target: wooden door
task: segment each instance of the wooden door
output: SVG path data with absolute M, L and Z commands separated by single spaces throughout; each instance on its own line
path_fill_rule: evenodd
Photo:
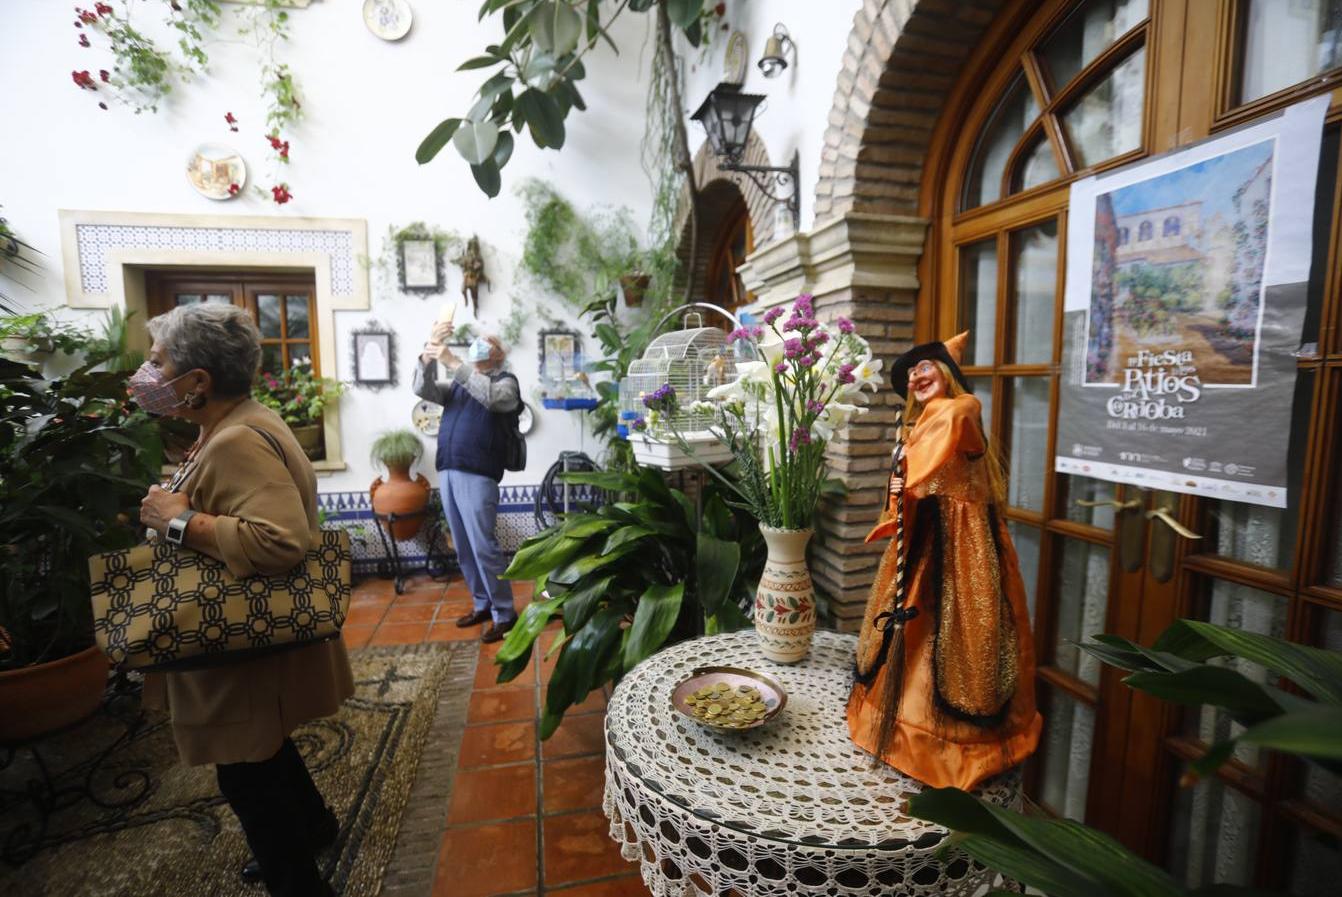
M 1027 769 L 1026 791 L 1044 809 L 1101 827 L 1195 885 L 1221 881 L 1298 890 L 1332 862 L 1342 867 L 1342 781 L 1282 757 L 1245 751 L 1211 783 L 1178 788 L 1185 761 L 1200 754 L 1230 723 L 1209 713 L 1186 713 L 1128 690 L 1118 674 L 1074 647 L 1095 633 L 1110 632 L 1148 644 L 1179 616 L 1208 619 L 1342 651 L 1342 337 L 1338 162 L 1342 98 L 1335 91 L 1322 150 L 1314 229 L 1315 258 L 1290 437 L 1291 506 L 1283 511 L 1142 490 L 1054 472 L 1069 185 L 1073 180 L 1189 143 L 1271 112 L 1312 93 L 1327 92 L 1342 73 L 1342 1 L 1272 3 L 1261 0 L 1021 0 L 1008 5 L 965 70 L 928 157 L 923 195 L 933 224 L 921 307 L 931 311 L 932 337 L 972 329 L 964 370 L 985 408 L 985 423 L 1003 448 L 1010 474 L 1007 516 L 1026 580 L 1039 665 L 1037 688 L 1046 726 L 1039 752 Z

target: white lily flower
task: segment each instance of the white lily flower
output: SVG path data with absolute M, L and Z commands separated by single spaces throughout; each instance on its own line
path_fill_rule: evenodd
M 873 392 L 878 390 L 882 381 L 881 370 L 884 362 L 880 359 L 869 358 L 852 370 L 855 382 L 859 387 L 871 386 Z

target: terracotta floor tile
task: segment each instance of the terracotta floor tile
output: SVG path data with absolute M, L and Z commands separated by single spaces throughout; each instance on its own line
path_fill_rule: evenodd
M 536 839 L 536 821 L 532 819 L 515 822 L 450 829 L 445 835 L 437 866 L 433 897 L 480 897 L 530 889 L 537 886 Z
M 396 602 L 388 610 L 383 623 L 432 623 L 438 611 L 439 603 L 403 604 Z
M 604 785 L 605 761 L 604 755 L 564 760 L 550 760 L 542 764 L 543 784 L 543 809 L 545 813 L 574 810 L 599 809 L 602 804 Z
M 384 597 L 388 598 L 395 597 L 394 581 L 389 579 L 371 578 L 357 583 L 353 589 L 353 598 L 370 597 Z
M 383 594 L 372 592 L 360 594 L 357 590 L 352 595 L 351 602 L 351 606 L 356 607 L 378 606 L 385 607 L 391 604 L 394 599 L 394 595 L 390 594 Z
M 522 765 L 485 769 L 458 770 L 454 784 L 448 820 L 449 824 L 480 822 L 508 819 L 533 815 L 536 810 L 536 767 L 533 762 Z
M 547 817 L 543 818 L 544 881 L 548 887 L 631 871 L 631 866 L 621 855 L 619 847 L 609 836 L 609 822 L 600 810 L 589 812 Z
M 566 897 L 647 897 L 650 893 L 643 883 L 639 874 L 635 874 L 601 882 L 567 887 L 556 890 L 547 887 L 547 892 Z
M 447 580 L 437 580 L 425 573 L 417 573 L 403 581 L 403 588 L 406 593 L 415 592 L 441 592 L 449 584 Z
M 425 642 L 429 627 L 428 623 L 387 623 L 378 627 L 370 642 L 371 645 L 406 644 L 416 644 Z
M 490 690 L 502 688 L 515 689 L 532 689 L 536 688 L 535 662 L 529 662 L 527 667 L 513 679 L 500 685 L 497 680 L 501 667 L 493 661 L 496 652 L 485 653 L 485 649 L 492 646 L 482 644 L 482 650 L 477 662 L 477 672 L 473 688 L 477 691 Z
M 604 755 L 605 746 L 604 737 L 605 714 L 592 714 L 577 716 L 566 716 L 558 728 L 547 741 L 542 742 L 542 756 L 547 759 L 597 754 Z
M 394 603 L 398 606 L 425 605 L 436 606 L 444 600 L 443 592 L 439 591 L 422 590 L 420 591 L 407 591 L 403 594 L 396 597 Z
M 355 649 L 365 647 L 377 626 L 371 624 L 361 625 L 351 625 L 347 624 L 340 630 L 347 649 Z
M 518 689 L 503 689 L 472 694 L 468 714 L 468 725 L 512 721 L 533 721 L 536 715 L 536 697 L 530 690 Z
M 389 603 L 363 604 L 352 604 L 346 618 L 346 625 L 376 625 L 385 617 Z
M 536 733 L 534 724 L 530 722 L 517 722 L 470 727 L 465 730 L 461 743 L 459 765 L 463 769 L 520 762 L 535 759 Z
M 451 641 L 478 641 L 480 637 L 479 627 L 473 627 L 464 629 L 456 626 L 454 622 L 436 622 L 431 627 L 426 640 L 434 642 Z

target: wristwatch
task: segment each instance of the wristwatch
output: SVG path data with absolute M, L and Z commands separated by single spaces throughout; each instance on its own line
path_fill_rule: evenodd
M 197 512 L 193 510 L 187 509 L 167 523 L 165 537 L 168 543 L 179 547 L 183 545 L 185 538 L 189 521 Z

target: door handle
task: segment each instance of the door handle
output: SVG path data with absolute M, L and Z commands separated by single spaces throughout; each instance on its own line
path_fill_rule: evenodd
M 1182 525 L 1173 517 L 1168 507 L 1162 507 L 1146 511 L 1147 520 L 1158 519 L 1179 535 L 1187 539 L 1202 539 L 1201 535 Z
M 1141 506 L 1142 502 L 1138 499 L 1133 499 L 1121 502 L 1116 499 L 1097 500 L 1093 501 L 1081 499 L 1077 499 L 1072 502 L 1076 506 L 1089 508 L 1105 506 L 1109 506 L 1114 508 L 1116 512 L 1121 512 L 1135 509 Z

